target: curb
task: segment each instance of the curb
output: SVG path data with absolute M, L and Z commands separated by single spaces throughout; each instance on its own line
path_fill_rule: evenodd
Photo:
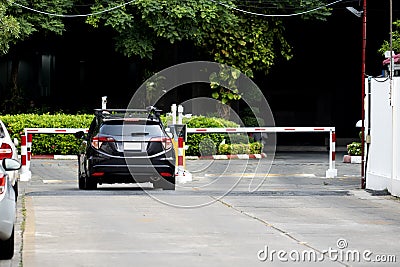
M 32 159 L 48 159 L 65 160 L 76 160 L 77 158 L 77 156 L 75 155 L 32 155 Z
M 188 160 L 199 160 L 210 159 L 219 160 L 238 159 L 258 159 L 265 158 L 268 156 L 264 153 L 260 154 L 246 154 L 226 155 L 222 155 L 202 156 L 186 156 L 185 159 Z
M 264 153 L 260 154 L 245 154 L 227 155 L 223 155 L 201 156 L 186 156 L 185 159 L 188 160 L 199 160 L 212 159 L 219 160 L 240 159 L 258 159 L 265 158 L 268 156 Z M 74 155 L 34 155 L 33 154 L 32 159 L 46 159 L 65 160 L 76 160 L 78 156 Z

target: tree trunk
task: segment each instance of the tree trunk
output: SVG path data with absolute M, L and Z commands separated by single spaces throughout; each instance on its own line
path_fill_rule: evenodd
M 19 68 L 19 64 L 20 62 L 16 55 L 12 57 L 11 70 L 11 93 L 12 97 L 19 95 L 18 80 Z

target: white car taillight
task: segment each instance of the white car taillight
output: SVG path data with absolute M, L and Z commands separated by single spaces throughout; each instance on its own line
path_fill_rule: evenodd
M 151 138 L 150 142 L 161 142 L 165 150 L 167 150 L 171 148 L 172 146 L 172 139 L 168 137 L 153 137 L 155 138 Z
M 115 140 L 111 137 L 100 136 L 96 136 L 92 138 L 91 145 L 96 149 L 100 149 L 100 148 L 104 142 L 115 142 Z
M 4 193 L 5 192 L 6 176 L 4 174 L 0 174 L 0 195 Z
M 0 159 L 7 158 L 12 158 L 13 153 L 12 149 L 10 145 L 6 143 L 2 143 L 2 145 L 0 147 Z

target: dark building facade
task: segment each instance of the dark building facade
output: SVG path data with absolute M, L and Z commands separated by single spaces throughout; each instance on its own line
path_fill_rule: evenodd
M 289 61 L 279 60 L 268 75 L 256 74 L 255 81 L 266 97 L 272 109 L 277 126 L 336 126 L 338 137 L 357 138 L 358 134 L 355 124 L 361 117 L 361 37 L 362 21 L 349 12 L 342 6 L 335 6 L 332 15 L 325 21 L 304 21 L 297 18 L 285 19 L 288 40 L 294 47 L 294 58 Z M 160 70 L 178 63 L 196 60 L 210 60 L 198 55 L 190 44 L 162 44 L 156 52 L 153 60 L 145 62 L 136 58 L 127 58 L 114 51 L 112 33 L 99 31 L 88 26 L 76 25 L 72 23 L 69 30 L 63 36 L 34 40 L 25 43 L 20 55 L 19 76 L 18 84 L 24 92 L 26 99 L 38 106 L 47 106 L 51 109 L 63 110 L 68 112 L 87 111 L 100 107 L 101 96 L 108 96 L 110 107 L 125 107 L 136 89 L 143 82 L 142 77 L 150 70 Z M 368 8 L 367 45 L 367 74 L 377 76 L 381 74 L 383 57 L 379 55 L 377 51 L 383 41 L 389 39 L 389 9 L 387 1 L 369 1 Z M 206 87 L 187 86 L 179 93 L 175 92 L 164 106 L 174 102 L 178 103 L 194 96 L 206 96 L 211 94 Z M 0 59 L 0 93 L 3 97 L 7 96 L 8 84 L 11 78 L 11 56 L 5 56 Z M 394 18 L 400 18 L 398 3 L 395 3 Z M 355 8 L 362 9 L 356 1 Z M 292 142 L 282 137 L 282 142 Z M 303 140 L 300 136 L 299 142 L 309 142 Z

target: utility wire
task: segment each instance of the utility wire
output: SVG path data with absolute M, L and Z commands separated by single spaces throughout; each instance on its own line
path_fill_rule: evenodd
M 325 8 L 338 3 L 346 1 L 344 0 L 339 0 L 305 11 L 297 13 L 287 14 L 265 14 L 247 11 L 215 0 L 209 0 L 212 2 L 230 9 L 247 14 L 251 15 L 267 17 L 288 17 L 302 15 L 309 13 L 314 12 L 320 9 Z M 92 13 L 84 14 L 77 14 L 67 15 L 47 12 L 28 7 L 18 3 L 10 1 L 9 3 L 20 7 L 30 11 L 50 16 L 62 17 L 64 18 L 87 17 L 97 15 L 110 12 L 114 10 L 130 4 L 137 0 L 131 0 L 124 3 L 104 10 Z
M 344 1 L 345 0 L 338 0 L 328 4 L 324 5 L 305 11 L 297 13 L 287 14 L 265 14 L 253 12 L 234 7 L 224 3 L 218 1 L 212 0 L 210 0 L 210 1 L 230 9 L 247 14 L 252 15 L 266 17 L 289 17 L 307 14 L 308 13 L 314 12 L 320 9 L 325 8 L 330 6 Z
M 137 0 L 132 0 L 122 4 L 100 11 L 92 13 L 84 14 L 76 14 L 68 15 L 53 13 L 51 13 L 43 11 L 28 7 L 18 3 L 14 2 L 10 2 L 10 4 L 12 4 L 28 10 L 34 12 L 45 15 L 52 16 L 67 18 L 83 17 L 87 17 L 101 14 L 110 12 L 114 10 L 130 4 L 136 1 Z

